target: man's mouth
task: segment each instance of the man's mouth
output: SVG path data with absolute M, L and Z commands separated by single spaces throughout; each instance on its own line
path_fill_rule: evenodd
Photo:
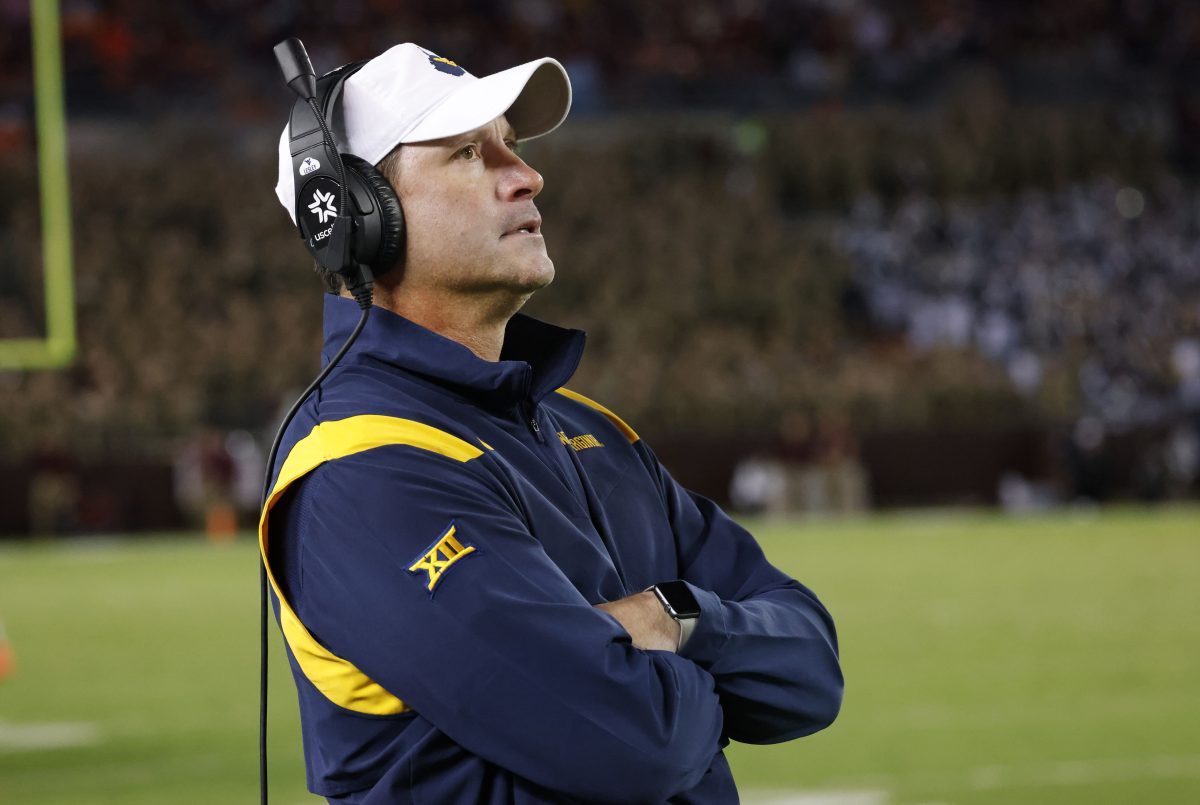
M 517 235 L 536 235 L 540 236 L 541 221 L 540 217 L 536 217 L 520 222 L 515 226 L 505 232 L 501 237 L 507 237 Z

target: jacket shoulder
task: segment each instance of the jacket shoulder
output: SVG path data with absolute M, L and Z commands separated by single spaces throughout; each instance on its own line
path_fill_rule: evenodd
M 438 455 L 455 463 L 468 464 L 487 450 L 486 445 L 460 423 L 451 419 L 431 400 L 425 399 L 402 378 L 352 365 L 327 380 L 318 391 L 311 395 L 288 427 L 275 465 L 292 471 L 280 473 L 293 480 L 321 465 L 394 447 L 409 448 L 401 451 L 420 463 L 422 456 Z
M 588 421 L 602 422 L 606 428 L 619 432 L 621 436 L 631 444 L 637 443 L 640 439 L 637 433 L 618 415 L 600 403 L 576 391 L 563 387 L 556 390 L 552 398 L 553 402 L 552 407 L 558 412 L 580 416 Z

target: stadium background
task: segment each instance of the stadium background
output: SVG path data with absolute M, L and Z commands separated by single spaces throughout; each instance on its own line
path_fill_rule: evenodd
M 1071 0 L 1067 2 L 736 0 L 724 2 L 373 2 L 369 0 L 177 3 L 62 1 L 60 27 L 70 196 L 55 199 L 38 164 L 39 108 L 29 1 L 0 3 L 0 348 L 48 333 L 43 199 L 70 211 L 78 351 L 62 368 L 0 370 L 0 572 L 0 667 L 17 658 L 0 685 L 0 800 L 21 802 L 248 801 L 253 795 L 254 559 L 245 531 L 257 499 L 262 454 L 281 410 L 317 370 L 320 287 L 274 195 L 274 145 L 290 102 L 269 50 L 283 36 L 301 35 L 319 72 L 413 39 L 482 74 L 546 54 L 565 62 L 577 94 L 569 123 L 525 152 L 547 181 L 539 203 L 559 277 L 527 310 L 589 333 L 588 355 L 573 384 L 632 421 L 683 482 L 752 516 L 771 557 L 818 589 L 840 620 L 849 681 L 846 713 L 827 735 L 773 749 L 734 750 L 743 788 L 811 792 L 843 802 L 1191 802 L 1200 797 L 1197 509 L 1200 382 L 1200 10 L 1188 2 Z M 281 797 L 302 798 L 290 682 L 277 675 L 273 740 Z

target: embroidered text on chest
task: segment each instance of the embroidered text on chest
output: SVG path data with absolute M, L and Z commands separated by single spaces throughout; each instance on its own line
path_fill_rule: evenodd
M 588 448 L 604 446 L 593 434 L 585 434 L 573 437 L 568 437 L 563 431 L 559 431 L 558 436 L 563 444 L 568 446 L 577 452 Z

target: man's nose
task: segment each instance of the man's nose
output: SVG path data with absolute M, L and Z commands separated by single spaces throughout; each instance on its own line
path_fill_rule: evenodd
M 539 173 L 527 164 L 518 156 L 513 153 L 511 164 L 506 168 L 505 175 L 500 188 L 502 198 L 506 200 L 533 199 L 540 193 L 544 185 L 544 179 Z

